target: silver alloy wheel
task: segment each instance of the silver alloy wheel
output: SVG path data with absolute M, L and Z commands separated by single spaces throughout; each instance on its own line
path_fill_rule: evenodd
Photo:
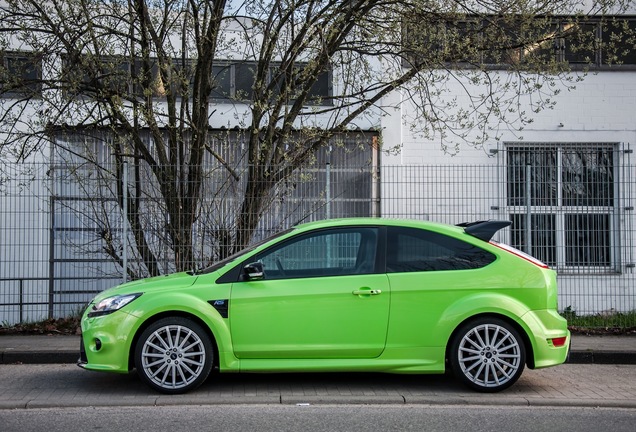
M 177 390 L 188 386 L 204 372 L 206 361 L 206 350 L 203 340 L 191 329 L 185 326 L 172 324 L 163 326 L 157 329 L 144 341 L 141 351 L 141 365 L 147 378 L 160 388 L 168 390 Z
M 484 388 L 498 388 L 504 386 L 512 379 L 516 380 L 518 371 L 523 367 L 523 360 L 522 349 L 516 337 L 504 327 L 496 324 L 489 323 L 476 326 L 466 333 L 459 343 L 457 355 L 459 365 L 464 376 L 475 385 Z

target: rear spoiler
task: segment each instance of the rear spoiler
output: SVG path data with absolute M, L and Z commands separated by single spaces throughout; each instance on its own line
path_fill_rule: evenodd
M 465 228 L 465 232 L 484 241 L 490 241 L 496 232 L 502 229 L 511 225 L 513 223 L 510 221 L 502 221 L 491 220 L 487 221 L 465 222 L 456 225 Z

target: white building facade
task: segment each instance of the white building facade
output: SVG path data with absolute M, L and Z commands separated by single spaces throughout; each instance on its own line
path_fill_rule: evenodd
M 513 227 L 502 232 L 499 239 L 537 256 L 559 272 L 560 307 L 583 314 L 628 312 L 636 310 L 636 157 L 632 154 L 636 143 L 636 54 L 630 53 L 623 64 L 604 68 L 600 52 L 598 67 L 571 72 L 576 88 L 564 82 L 552 108 L 529 115 L 533 121 L 519 128 L 492 123 L 486 140 L 480 131 L 467 132 L 457 147 L 447 147 L 438 135 L 426 135 L 416 105 L 402 89 L 394 92 L 379 104 L 387 108 L 370 113 L 357 121 L 356 129 L 376 132 L 383 149 L 369 147 L 365 160 L 369 161 L 373 175 L 356 183 L 348 177 L 341 182 L 357 184 L 359 193 L 345 196 L 345 191 L 333 191 L 338 185 L 303 192 L 327 201 L 328 213 L 316 213 L 316 217 L 361 215 L 426 219 L 452 223 L 483 219 L 512 219 Z M 42 313 L 61 316 L 91 297 L 96 288 L 87 279 L 78 284 L 73 267 L 111 274 L 116 269 L 103 258 L 92 260 L 88 266 L 54 241 L 72 232 L 75 237 L 83 228 L 73 220 L 65 227 L 61 213 L 56 216 L 46 169 L 33 176 L 39 180 L 24 190 L 20 183 L 4 182 L 0 199 L 0 251 L 3 263 L 0 267 L 0 321 L 13 322 L 38 318 Z M 212 129 L 239 129 L 248 124 L 246 107 L 223 100 L 251 87 L 232 60 L 216 66 L 225 86 L 215 98 Z M 459 79 L 447 82 L 444 98 L 458 101 L 458 106 L 469 106 L 465 89 L 472 85 Z M 367 211 L 351 210 L 343 205 L 340 210 L 330 210 L 340 196 L 343 202 L 368 201 Z M 337 73 L 323 77 L 318 91 L 338 93 Z M 20 51 L 5 51 L 3 61 L 6 68 L 19 68 Z M 531 110 L 533 95 L 521 97 L 518 110 Z M 51 156 L 46 149 L 35 157 L 45 166 Z M 60 296 L 66 287 L 75 287 L 76 297 Z M 98 290 L 118 282 L 111 278 L 99 284 Z M 471 95 L 487 94 L 487 89 L 472 88 Z M 490 72 L 506 81 L 507 71 Z M 64 303 L 51 313 L 53 303 Z M 68 283 L 53 281 L 69 276 Z M 6 104 L 11 95 L 3 95 Z

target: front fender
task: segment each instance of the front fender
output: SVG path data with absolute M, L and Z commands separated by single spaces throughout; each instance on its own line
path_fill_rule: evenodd
M 129 346 L 129 355 L 132 355 L 137 338 L 145 328 L 157 319 L 173 315 L 194 317 L 206 326 L 217 346 L 219 358 L 219 366 L 221 370 L 238 370 L 238 360 L 234 357 L 228 319 L 223 317 L 211 304 L 195 295 L 183 293 L 168 292 L 164 294 L 153 296 L 151 305 L 139 304 L 138 311 L 133 311 L 138 318 L 137 324 L 132 330 L 135 335 Z M 227 299 L 229 294 L 214 297 Z

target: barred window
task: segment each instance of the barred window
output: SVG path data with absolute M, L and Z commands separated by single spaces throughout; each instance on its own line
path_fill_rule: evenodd
M 581 272 L 614 271 L 619 268 L 618 257 L 614 250 L 617 242 L 617 227 L 615 223 L 615 170 L 617 154 L 613 144 L 564 144 L 555 146 L 539 145 L 509 147 L 507 151 L 507 205 L 513 225 L 511 241 L 512 245 L 529 253 L 561 271 Z

